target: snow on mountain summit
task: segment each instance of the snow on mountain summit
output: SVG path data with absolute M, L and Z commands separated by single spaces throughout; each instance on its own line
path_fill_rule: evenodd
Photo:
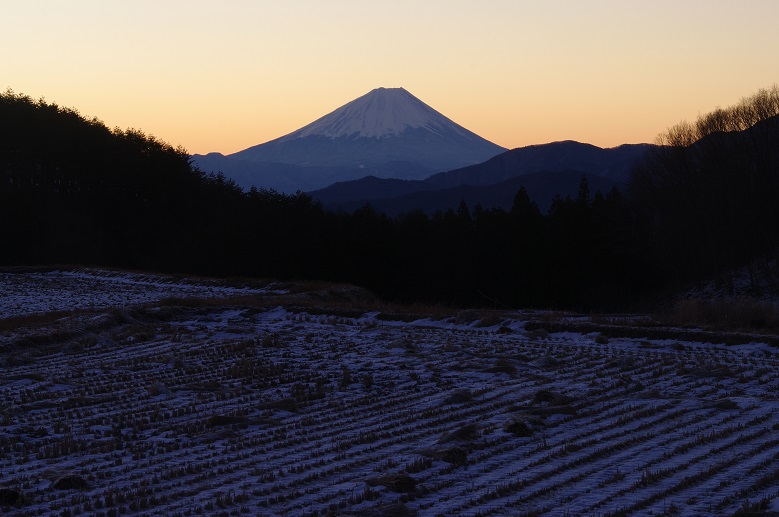
M 402 88 L 377 88 L 303 127 L 286 135 L 226 156 L 218 155 L 194 156 L 194 162 L 205 172 L 222 172 L 243 187 L 257 186 L 287 192 L 317 190 L 337 182 L 355 180 L 369 175 L 381 178 L 421 179 L 437 173 L 483 162 L 507 150 L 455 123 Z
M 306 126 L 288 135 L 283 139 L 302 138 L 314 135 L 336 138 L 345 136 L 350 137 L 383 137 L 400 134 L 410 128 L 424 128 L 439 135 L 446 127 L 464 136 L 469 132 L 418 99 L 403 88 L 377 88 L 339 108 Z
M 377 88 L 303 127 L 277 139 L 231 154 L 228 158 L 246 161 L 281 163 L 310 167 L 314 166 L 359 168 L 382 167 L 393 162 L 420 165 L 432 173 L 482 162 L 506 150 L 450 120 L 402 88 Z M 388 173 L 375 170 L 370 173 L 379 176 Z M 401 174 L 406 174 L 411 170 L 405 166 Z M 426 174 L 420 171 L 412 175 Z

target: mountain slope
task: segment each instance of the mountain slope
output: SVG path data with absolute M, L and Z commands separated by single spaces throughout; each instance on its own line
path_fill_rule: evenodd
M 591 184 L 608 190 L 612 186 L 626 183 L 629 173 L 634 166 L 653 146 L 649 144 L 624 145 L 607 149 L 572 141 L 565 141 L 519 148 L 500 154 L 483 163 L 434 175 L 426 179 L 418 181 L 402 181 L 395 179 L 363 178 L 355 181 L 338 183 L 310 194 L 328 206 L 344 209 L 369 202 L 392 213 L 409 208 L 409 200 L 417 200 L 420 204 L 412 208 L 431 209 L 439 208 L 440 202 L 431 200 L 441 198 L 429 193 L 466 186 L 472 188 L 502 184 L 508 188 L 513 188 L 514 184 L 534 187 L 528 189 L 532 199 L 542 207 L 548 206 L 555 194 L 575 193 L 575 188 L 583 175 L 604 181 L 591 180 Z M 480 201 L 484 207 L 501 205 L 491 205 L 489 199 L 495 198 L 490 194 Z M 512 182 L 513 178 L 526 177 L 526 182 Z M 397 198 L 398 209 L 392 207 L 392 198 Z M 415 193 L 426 193 L 425 195 L 411 196 Z M 571 185 L 572 177 L 574 181 L 573 191 Z
M 284 191 L 318 189 L 333 183 L 371 175 L 379 177 L 422 179 L 434 173 L 480 163 L 506 150 L 457 124 L 424 103 L 402 88 L 378 88 L 294 132 L 276 139 L 227 156 L 215 154 L 193 156 L 194 164 L 206 171 L 221 171 L 245 187 L 252 185 L 275 188 Z M 291 165 L 306 168 L 289 177 L 279 177 L 279 171 L 288 169 L 277 164 Z
M 437 174 L 429 178 L 427 182 L 436 187 L 441 188 L 466 184 L 477 185 L 485 185 L 497 183 L 521 175 L 547 171 L 577 170 L 585 173 L 608 178 L 618 183 L 626 183 L 630 170 L 652 145 L 648 144 L 627 144 L 612 148 L 602 148 L 589 144 L 572 141 L 562 141 L 519 148 L 509 151 L 483 163 L 448 172 Z
M 310 136 L 326 136 L 332 138 L 345 137 L 373 137 L 380 138 L 400 134 L 410 128 L 424 128 L 436 133 L 442 133 L 453 130 L 466 138 L 477 136 L 458 125 L 418 99 L 403 88 L 377 88 L 339 108 L 306 126 L 277 140 L 285 141 Z
M 381 198 L 365 199 L 343 197 L 338 201 L 332 201 L 325 203 L 328 209 L 350 213 L 369 202 L 373 209 L 391 216 L 396 216 L 418 209 L 431 213 L 438 210 L 455 209 L 462 200 L 471 208 L 479 204 L 485 209 L 498 208 L 509 210 L 518 190 L 524 186 L 530 199 L 538 205 L 542 213 L 547 213 L 556 195 L 563 198 L 567 196 L 576 197 L 582 178 L 586 178 L 591 192 L 607 193 L 617 184 L 611 179 L 574 170 L 552 172 L 546 171 L 515 177 L 498 183 L 487 185 L 462 185 L 440 189 L 412 190 L 411 184 L 416 182 L 397 180 L 379 180 L 375 178 L 365 178 L 357 181 L 362 184 L 379 181 L 387 185 L 393 195 Z M 345 185 L 358 182 L 347 182 L 332 186 Z

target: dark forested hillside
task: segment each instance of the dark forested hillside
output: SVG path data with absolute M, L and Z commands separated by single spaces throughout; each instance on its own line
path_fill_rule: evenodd
M 658 137 L 661 147 L 653 149 L 633 173 L 629 188 L 631 199 L 653 243 L 654 259 L 667 277 L 678 280 L 720 277 L 730 268 L 749 264 L 753 284 L 777 288 L 777 251 L 779 244 L 779 108 L 779 87 L 775 86 L 744 99 L 737 105 L 700 116 L 695 123 L 682 122 Z
M 391 218 L 367 205 L 350 213 L 331 213 L 305 194 L 289 195 L 254 189 L 246 193 L 220 175 L 205 175 L 191 165 L 188 154 L 137 130 L 110 130 L 100 120 L 84 118 L 75 111 L 8 91 L 0 99 L 0 264 L 84 264 L 210 275 L 236 275 L 340 281 L 365 286 L 384 298 L 405 301 L 427 301 L 469 305 L 565 307 L 583 309 L 626 307 L 662 287 L 759 259 L 768 264 L 776 249 L 777 219 L 776 117 L 765 116 L 742 128 L 728 129 L 671 141 L 640 165 L 627 196 L 616 189 L 594 193 L 583 177 L 576 196 L 555 199 L 547 213 L 542 213 L 521 188 L 508 209 L 460 205 L 430 214 L 415 209 Z M 775 88 L 767 97 L 777 97 Z
M 359 179 L 332 184 L 309 194 L 330 209 L 350 211 L 368 202 L 378 210 L 394 216 L 415 207 L 430 212 L 456 205 L 460 198 L 465 198 L 472 204 L 480 203 L 486 207 L 510 207 L 513 195 L 522 185 L 545 212 L 556 194 L 575 197 L 580 179 L 585 175 L 593 187 L 598 186 L 605 192 L 615 185 L 623 188 L 634 165 L 654 146 L 647 144 L 624 145 L 606 149 L 573 141 L 564 141 L 518 148 L 500 154 L 482 163 L 432 175 L 422 180 L 406 180 L 395 178 L 363 176 Z
M 98 119 L 85 119 L 74 110 L 8 92 L 0 96 L 0 192 L 3 240 L 2 258 L 5 263 L 41 263 L 82 262 L 143 267 L 172 267 L 180 265 L 182 245 L 203 238 L 210 229 L 209 212 L 222 196 L 235 196 L 232 187 L 219 178 L 206 178 L 189 166 L 189 154 L 136 130 L 110 130 Z

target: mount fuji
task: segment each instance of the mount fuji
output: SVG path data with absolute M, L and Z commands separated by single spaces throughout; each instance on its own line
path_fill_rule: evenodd
M 254 186 L 274 189 L 282 192 L 309 191 L 319 189 L 335 183 L 373 176 L 380 178 L 423 179 L 435 173 L 481 163 L 506 150 L 455 123 L 402 88 L 377 88 L 303 127 L 282 137 L 226 156 L 218 153 L 192 156 L 194 164 L 205 172 L 221 172 L 245 189 Z

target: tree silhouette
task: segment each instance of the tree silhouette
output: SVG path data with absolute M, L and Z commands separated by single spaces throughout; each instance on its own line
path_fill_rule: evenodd
M 633 173 L 629 187 L 631 199 L 651 238 L 656 244 L 656 256 L 667 274 L 678 283 L 692 278 L 721 277 L 731 268 L 760 259 L 767 265 L 775 259 L 779 232 L 779 212 L 776 201 L 779 190 L 779 154 L 776 143 L 779 139 L 779 87 L 775 86 L 744 99 L 735 106 L 700 116 L 695 124 L 684 122 L 671 128 L 657 139 L 660 144 Z M 775 274 L 767 270 L 769 278 Z

